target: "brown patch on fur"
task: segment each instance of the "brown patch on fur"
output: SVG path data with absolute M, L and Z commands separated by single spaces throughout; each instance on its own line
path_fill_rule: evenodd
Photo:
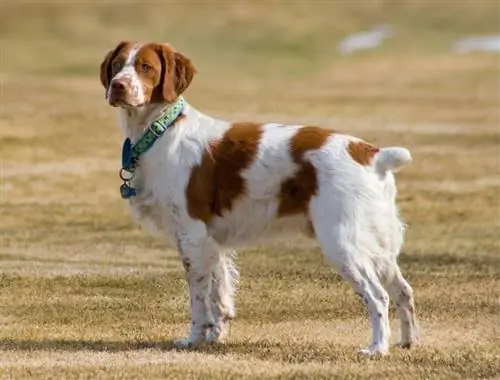
M 154 94 L 162 91 L 161 86 L 163 74 L 165 70 L 163 61 L 160 57 L 159 49 L 156 44 L 146 44 L 137 51 L 134 64 L 134 68 L 141 81 L 145 100 L 150 103 L 154 98 L 158 98 Z
M 348 146 L 347 150 L 352 159 L 361 165 L 366 166 L 371 164 L 374 155 L 379 152 L 378 148 L 368 143 L 362 141 L 358 142 L 353 142 L 351 141 Z
M 222 215 L 223 210 L 230 210 L 235 199 L 245 192 L 246 183 L 241 176 L 241 171 L 249 167 L 256 156 L 262 132 L 261 124 L 246 122 L 233 124 L 226 132 L 221 139 L 213 142 L 203 157 L 201 164 L 193 167 L 191 175 L 186 192 L 189 216 L 207 222 L 215 215 Z
M 210 220 L 213 214 L 214 207 L 215 187 L 215 163 L 213 158 L 210 153 L 205 153 L 200 164 L 192 168 L 191 174 L 186 191 L 188 214 L 194 219 L 198 219 L 207 222 Z
M 113 49 L 108 52 L 105 57 L 100 66 L 100 81 L 106 90 L 109 86 L 110 82 L 114 75 L 116 75 L 122 67 L 126 60 L 129 53 L 134 47 L 134 42 L 130 41 L 122 41 Z
M 334 132 L 330 130 L 312 126 L 300 128 L 290 141 L 290 149 L 293 161 L 300 167 L 293 177 L 289 178 L 282 183 L 279 195 L 279 200 L 278 217 L 287 216 L 301 213 L 308 214 L 308 207 L 311 197 L 317 193 L 318 186 L 315 167 L 308 161 L 304 160 L 304 154 L 309 151 L 320 149 Z
M 183 54 L 177 51 L 168 44 L 162 44 L 152 43 L 146 45 L 139 50 L 137 60 L 136 69 L 143 80 L 147 83 L 149 75 L 154 74 L 155 80 L 151 89 L 150 102 L 159 102 L 166 101 L 170 103 L 175 101 L 188 87 L 197 71 L 191 60 Z M 154 68 L 152 74 L 150 72 L 142 73 L 141 68 L 144 63 L 152 65 Z

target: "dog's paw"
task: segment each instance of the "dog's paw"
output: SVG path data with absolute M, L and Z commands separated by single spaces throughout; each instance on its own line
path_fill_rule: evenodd
M 413 334 L 406 336 L 402 337 L 400 342 L 395 345 L 396 347 L 404 349 L 410 349 L 420 344 L 420 341 L 421 333 L 420 329 L 417 325 L 414 329 Z
M 396 344 L 395 346 L 402 349 L 410 349 L 414 347 L 419 344 L 419 339 L 411 339 L 413 340 L 402 341 Z
M 221 331 L 221 330 L 215 327 L 214 327 L 207 332 L 206 341 L 207 343 L 211 344 L 220 342 L 222 340 Z
M 388 348 L 380 344 L 373 344 L 369 347 L 364 349 L 361 349 L 359 352 L 360 355 L 372 357 L 375 356 L 385 356 L 389 354 L 389 352 Z
M 174 340 L 173 343 L 174 348 L 181 349 L 188 349 L 193 348 L 193 344 L 192 343 L 189 339 L 185 338 L 187 339 L 182 339 Z
M 198 339 L 196 340 L 188 338 L 183 339 L 174 340 L 173 343 L 173 347 L 179 349 L 193 349 L 197 347 L 198 347 L 204 343 L 204 339 Z
M 206 340 L 207 343 L 222 343 L 228 338 L 230 326 L 228 321 L 222 323 L 218 326 L 216 325 L 207 331 Z
M 396 347 L 404 349 L 411 349 L 413 345 L 413 343 L 411 342 L 400 342 L 396 344 Z

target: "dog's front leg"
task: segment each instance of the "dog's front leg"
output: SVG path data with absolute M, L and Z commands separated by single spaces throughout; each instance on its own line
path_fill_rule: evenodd
M 218 250 L 214 241 L 208 236 L 196 239 L 189 237 L 178 240 L 180 254 L 184 268 L 186 272 L 186 278 L 188 283 L 191 309 L 191 326 L 189 336 L 185 339 L 178 340 L 174 342 L 175 346 L 182 348 L 188 348 L 195 347 L 205 342 L 207 330 L 211 329 L 214 324 L 214 319 L 210 303 L 210 297 L 212 281 L 212 273 L 213 267 L 217 261 Z
M 214 319 L 214 326 L 207 334 L 206 341 L 211 343 L 220 342 L 224 340 L 228 337 L 230 320 L 234 319 L 236 314 L 234 298 L 237 283 L 239 278 L 239 274 L 233 261 L 235 255 L 234 251 L 220 251 L 219 260 L 214 267 L 212 274 L 211 301 L 212 314 Z

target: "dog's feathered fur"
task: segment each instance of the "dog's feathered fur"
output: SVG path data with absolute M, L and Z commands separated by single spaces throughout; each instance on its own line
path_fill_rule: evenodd
M 205 115 L 188 104 L 183 114 L 140 160 L 133 184 L 139 194 L 128 201 L 135 217 L 150 229 L 162 235 L 171 237 L 177 246 L 187 277 L 191 302 L 192 323 L 189 337 L 176 343 L 181 347 L 194 346 L 204 342 L 216 342 L 223 339 L 229 319 L 235 318 L 234 294 L 238 273 L 234 264 L 234 253 L 227 248 L 249 243 L 267 234 L 274 224 L 283 222 L 290 228 L 296 227 L 318 241 L 325 255 L 367 304 L 373 327 L 372 344 L 362 352 L 367 354 L 388 353 L 390 332 L 388 315 L 389 297 L 394 298 L 401 323 L 401 344 L 407 348 L 415 342 L 417 330 L 411 287 L 403 277 L 396 261 L 403 242 L 404 226 L 399 217 L 396 205 L 396 187 L 393 173 L 412 160 L 410 154 L 404 147 L 377 148 L 355 137 L 312 126 L 228 122 Z M 106 99 L 112 106 L 118 106 L 124 134 L 134 142 L 143 134 L 148 125 L 168 109 L 190 84 L 196 72 L 191 60 L 167 44 L 123 42 L 107 54 L 101 65 L 101 82 L 106 90 Z

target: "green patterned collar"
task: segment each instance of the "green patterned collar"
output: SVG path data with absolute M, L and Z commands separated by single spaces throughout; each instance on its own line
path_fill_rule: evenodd
M 136 190 L 129 186 L 129 182 L 133 179 L 135 170 L 138 162 L 141 155 L 148 151 L 159 138 L 160 138 L 182 113 L 185 107 L 185 100 L 180 96 L 176 103 L 164 114 L 150 124 L 145 132 L 134 146 L 129 138 L 125 139 L 122 150 L 122 168 L 120 171 L 120 177 L 124 182 L 120 188 L 121 197 L 126 199 L 136 195 Z

